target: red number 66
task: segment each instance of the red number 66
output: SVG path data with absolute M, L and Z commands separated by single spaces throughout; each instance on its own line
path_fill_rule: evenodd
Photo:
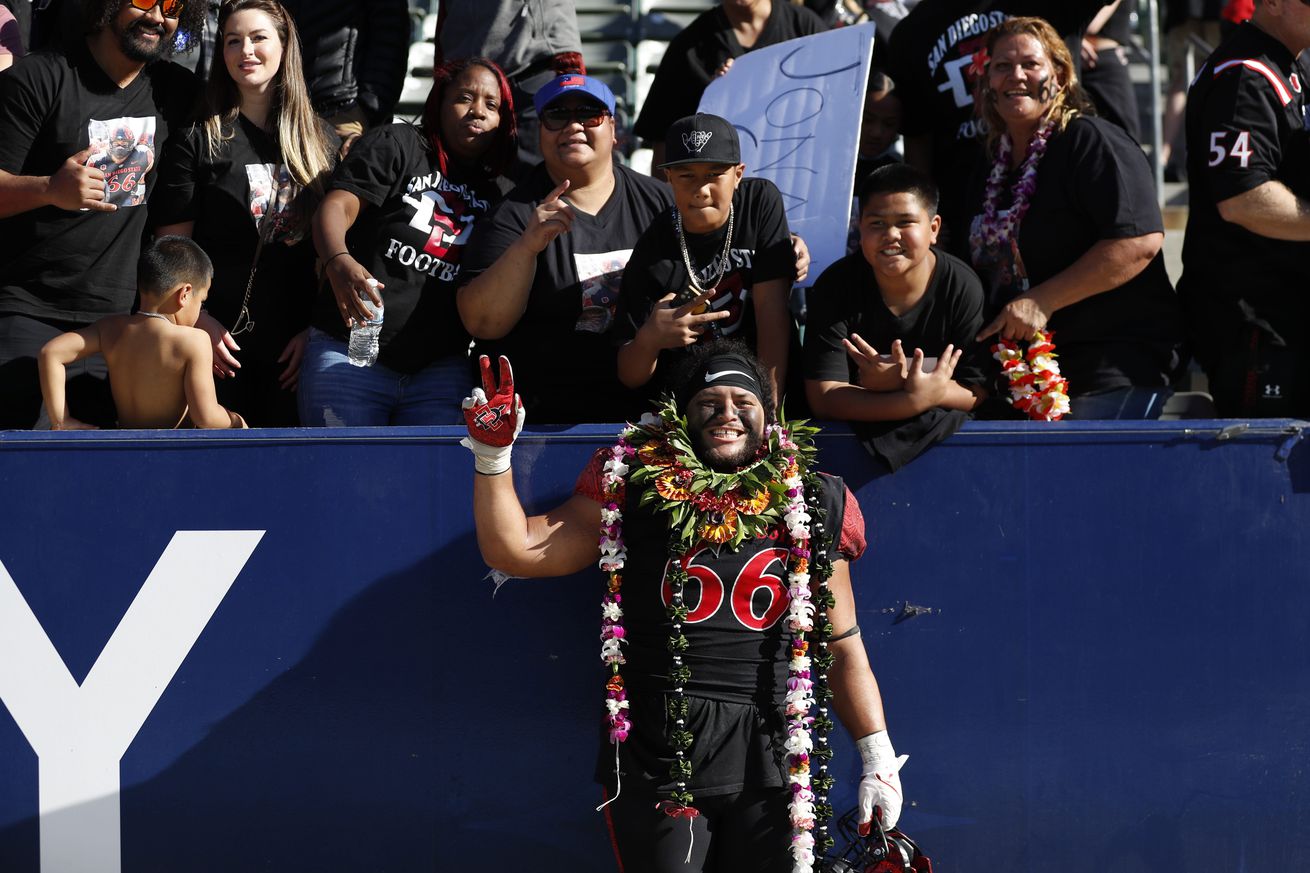
M 761 631 L 774 625 L 787 610 L 789 599 L 785 577 L 777 575 L 772 569 L 775 564 L 785 567 L 788 553 L 784 548 L 764 549 L 752 557 L 733 580 L 729 596 L 732 612 L 739 623 L 750 630 Z M 692 563 L 703 548 L 683 559 L 687 574 L 700 583 L 700 596 L 693 608 L 690 604 L 686 623 L 693 624 L 703 622 L 718 612 L 725 598 L 725 587 L 721 578 L 710 568 Z M 752 605 L 756 593 L 762 589 L 770 592 L 769 602 L 762 615 L 756 615 Z M 671 603 L 672 594 L 667 574 L 661 589 L 661 597 L 666 607 Z

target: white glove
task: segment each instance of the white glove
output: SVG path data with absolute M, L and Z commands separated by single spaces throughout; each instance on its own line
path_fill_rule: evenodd
M 880 827 L 885 831 L 894 828 L 901 813 L 903 798 L 899 772 L 908 759 L 908 755 L 896 756 L 887 732 L 883 730 L 861 738 L 855 743 L 864 766 L 858 792 L 860 833 L 867 833 L 867 826 L 873 816 L 875 806 L 880 810 Z
M 479 361 L 483 385 L 472 389 L 471 394 L 461 402 L 469 434 L 460 442 L 475 454 L 475 468 L 480 474 L 495 475 L 509 470 L 513 443 L 523 428 L 525 417 L 522 404 L 514 389 L 512 369 L 507 358 L 501 356 L 499 386 L 492 375 L 489 358 L 483 354 Z

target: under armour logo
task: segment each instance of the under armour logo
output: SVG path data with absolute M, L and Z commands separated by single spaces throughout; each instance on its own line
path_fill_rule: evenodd
M 689 152 L 700 153 L 705 146 L 710 140 L 713 135 L 711 131 L 703 131 L 695 130 L 682 135 L 681 139 L 684 146 Z
M 1281 386 L 1276 384 L 1265 384 L 1263 393 L 1265 397 L 1281 397 Z
M 488 407 L 478 412 L 473 418 L 474 424 L 482 430 L 492 431 L 498 428 L 508 411 L 508 407 L 505 403 L 495 407 Z

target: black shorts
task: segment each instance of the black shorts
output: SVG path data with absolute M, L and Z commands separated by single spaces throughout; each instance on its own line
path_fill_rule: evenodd
M 66 331 L 78 329 L 81 325 L 52 323 L 20 315 L 0 315 L 0 429 L 30 429 L 37 423 L 42 404 L 37 357 L 43 345 Z M 95 355 L 66 367 L 66 401 L 72 417 L 100 427 L 113 427 L 117 418 L 108 382 L 107 364 L 102 356 Z
M 786 787 L 749 789 L 736 793 L 695 799 L 700 815 L 691 819 L 669 817 L 655 805 L 660 801 L 654 795 L 625 788 L 604 810 L 620 873 L 738 873 L 789 873 L 793 866 L 790 853 L 791 829 L 787 809 L 791 790 Z

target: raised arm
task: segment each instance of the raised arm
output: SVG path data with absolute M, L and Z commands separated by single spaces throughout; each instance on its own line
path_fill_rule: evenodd
M 570 186 L 565 179 L 528 216 L 528 223 L 517 240 L 511 243 L 487 269 L 458 289 L 457 304 L 462 323 L 471 335 L 479 339 L 499 339 L 508 334 L 518 322 L 526 309 L 535 274 L 537 257 L 557 236 L 570 230 L 574 216 L 573 208 L 562 197 Z
M 507 358 L 501 356 L 499 380 L 492 376 L 490 360 L 485 355 L 480 358 L 482 383 L 462 402 L 469 436 L 461 442 L 475 455 L 474 517 L 479 547 L 485 561 L 494 568 L 514 576 L 535 577 L 566 575 L 579 571 L 597 559 L 602 507 L 599 503 L 578 494 L 545 515 L 526 516 L 514 487 L 511 463 L 512 446 L 524 422 L 523 406 L 514 390 L 512 369 Z
M 213 366 L 213 352 L 208 336 L 203 330 L 193 329 L 193 335 L 188 335 L 183 346 L 186 363 L 184 378 L 184 388 L 188 406 L 188 417 L 196 428 L 246 428 L 247 424 L 239 414 L 229 411 L 218 403 L 212 370 Z
M 64 333 L 44 345 L 39 354 L 38 361 L 39 377 L 43 399 L 52 430 L 89 429 L 93 427 L 77 420 L 69 414 L 66 398 L 66 365 L 101 352 L 101 344 L 98 325 L 94 324 L 76 331 Z
M 908 756 L 897 757 L 890 743 L 880 691 L 859 633 L 848 565 L 845 560 L 837 560 L 828 584 L 835 601 L 828 614 L 835 633 L 828 649 L 835 659 L 829 675 L 833 698 L 833 706 L 842 723 L 856 742 L 863 766 L 858 798 L 861 810 L 861 831 L 865 832 L 876 807 L 881 815 L 880 824 L 884 830 L 894 827 L 899 817 L 903 801 L 899 772 Z

